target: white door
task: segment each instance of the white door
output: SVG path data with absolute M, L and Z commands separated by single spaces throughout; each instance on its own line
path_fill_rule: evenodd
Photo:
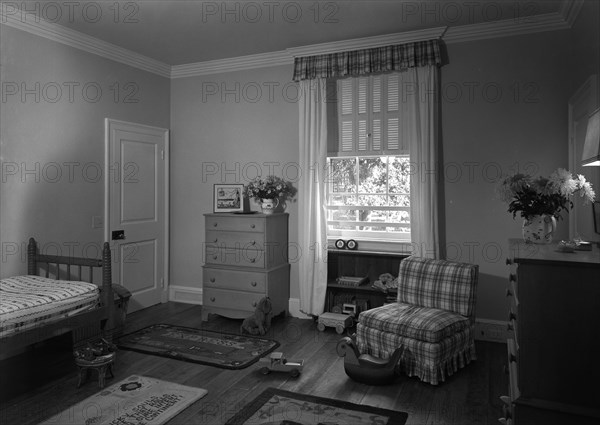
M 105 236 L 111 243 L 113 258 L 113 282 L 122 285 L 132 293 L 128 312 L 132 312 L 167 300 L 168 254 L 168 186 L 167 182 L 168 170 L 168 130 L 154 127 L 106 119 L 105 124 L 106 149 L 105 198 Z
M 582 87 L 573 95 L 569 101 L 569 171 L 576 175 L 581 174 L 591 183 L 598 196 L 600 185 L 599 171 L 598 167 L 583 167 L 581 164 L 583 147 L 586 133 L 589 114 L 597 108 L 598 102 L 597 96 L 598 76 L 594 75 L 586 80 Z M 593 216 L 591 204 L 584 205 L 582 199 L 577 195 L 573 199 L 574 208 L 569 211 L 569 239 L 578 237 L 588 241 L 596 239 L 593 224 Z

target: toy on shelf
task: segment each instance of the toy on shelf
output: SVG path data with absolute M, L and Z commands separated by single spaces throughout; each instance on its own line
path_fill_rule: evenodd
M 302 370 L 304 362 L 304 360 L 289 360 L 285 359 L 282 352 L 273 352 L 270 356 L 259 359 L 259 365 L 262 366 L 260 370 L 264 375 L 268 374 L 272 371 L 279 372 L 289 372 L 292 377 L 294 378 L 298 377 Z
M 319 315 L 317 329 L 322 332 L 324 331 L 326 327 L 335 327 L 337 334 L 343 334 L 346 328 L 350 328 L 354 325 L 354 321 L 353 317 L 347 314 L 335 313 L 327 312 Z
M 336 350 L 339 356 L 344 358 L 344 368 L 347 375 L 355 381 L 371 385 L 383 385 L 392 383 L 396 379 L 395 368 L 404 350 L 403 346 L 395 350 L 389 359 L 383 359 L 372 356 L 368 354 L 360 354 L 352 338 L 348 337 L 344 337 L 338 342 Z

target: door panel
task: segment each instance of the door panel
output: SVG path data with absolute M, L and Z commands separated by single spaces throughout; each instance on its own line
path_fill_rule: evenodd
M 123 164 L 123 177 L 121 181 L 121 222 L 132 223 L 138 221 L 152 221 L 157 220 L 157 195 L 161 188 L 157 186 L 156 178 L 160 165 L 157 161 L 158 154 L 156 145 L 152 143 L 143 143 L 132 140 L 121 140 L 121 160 Z
M 111 120 L 107 120 L 106 128 L 109 165 L 113 171 L 107 183 L 107 235 L 112 235 L 112 231 L 119 230 L 124 232 L 124 238 L 111 241 L 115 259 L 113 266 L 113 281 L 127 288 L 132 294 L 128 311 L 133 311 L 166 301 L 167 251 L 167 205 L 168 199 L 167 186 L 168 130 Z

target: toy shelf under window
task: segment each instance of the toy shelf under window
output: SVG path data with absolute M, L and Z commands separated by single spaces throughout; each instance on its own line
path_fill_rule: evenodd
M 391 273 L 395 278 L 398 274 L 400 261 L 409 255 L 387 252 L 340 250 L 328 250 L 328 277 L 327 292 L 325 310 L 331 312 L 342 312 L 344 304 L 355 304 L 357 314 L 364 310 L 380 306 L 396 296 L 395 291 L 384 292 L 371 286 L 384 273 Z M 368 281 L 364 284 L 357 286 L 353 286 L 335 283 L 339 276 L 367 277 Z

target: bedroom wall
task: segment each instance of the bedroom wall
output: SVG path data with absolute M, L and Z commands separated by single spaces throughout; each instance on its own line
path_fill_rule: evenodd
M 171 153 L 172 165 L 171 196 L 171 294 L 177 299 L 185 299 L 195 302 L 201 302 L 203 251 L 205 229 L 203 214 L 213 212 L 213 185 L 223 183 L 246 183 L 258 175 L 275 174 L 293 182 L 297 180 L 298 146 L 298 111 L 296 86 L 290 82 L 292 74 L 292 66 L 275 67 L 172 80 L 171 98 Z M 286 210 L 289 214 L 289 242 L 296 243 L 298 239 L 297 203 L 290 203 Z M 297 264 L 291 260 L 291 298 L 298 298 L 298 277 Z M 259 210 L 258 205 L 251 202 L 251 209 Z
M 0 197 L 2 254 L 0 277 L 26 272 L 25 256 L 27 238 L 33 236 L 41 242 L 44 252 L 74 255 L 96 256 L 104 238 L 102 228 L 92 229 L 92 216 L 103 216 L 104 194 L 103 182 L 104 154 L 104 121 L 105 117 L 169 128 L 170 80 L 3 25 L 0 29 L 2 100 L 0 104 L 2 180 Z
M 506 316 L 505 291 L 509 271 L 504 261 L 508 256 L 508 238 L 521 238 L 522 219 L 507 212 L 507 205 L 499 201 L 495 195 L 495 187 L 500 177 L 518 172 L 547 176 L 558 167 L 568 168 L 567 141 L 567 103 L 571 93 L 568 63 L 565 59 L 569 52 L 569 30 L 472 42 L 452 44 L 448 46 L 450 63 L 442 68 L 442 132 L 443 142 L 446 242 L 447 258 L 480 264 L 480 276 L 478 292 L 477 317 L 504 320 Z M 559 241 L 568 237 L 568 220 L 561 220 L 556 237 Z
M 508 271 L 504 262 L 507 255 L 507 238 L 520 236 L 521 220 L 514 220 L 494 195 L 495 184 L 501 174 L 522 170 L 548 174 L 558 167 L 567 167 L 567 101 L 572 92 L 572 70 L 565 59 L 570 53 L 570 31 L 567 30 L 447 45 L 449 62 L 442 70 L 442 128 L 444 171 L 442 214 L 446 253 L 449 259 L 480 264 L 480 283 L 478 295 L 477 317 L 505 321 L 506 309 L 504 293 Z M 281 87 L 290 82 L 291 65 L 247 71 L 174 80 L 172 84 L 171 109 L 173 160 L 177 165 L 172 180 L 172 269 L 171 283 L 196 293 L 201 287 L 201 258 L 204 230 L 202 213 L 212 209 L 212 183 L 236 182 L 236 172 L 207 176 L 206 163 L 231 170 L 250 162 L 262 163 L 268 161 L 283 163 L 297 160 L 298 143 L 297 130 L 297 107 L 275 91 L 274 101 L 261 98 L 256 104 L 244 98 L 243 89 L 275 82 Z M 297 241 L 296 206 L 291 205 L 290 241 Z M 292 267 L 291 298 L 299 295 L 297 268 Z M 557 238 L 566 238 L 568 225 L 561 222 Z M 219 91 L 215 94 L 203 97 L 203 88 Z M 235 85 L 239 83 L 240 99 L 235 101 Z

